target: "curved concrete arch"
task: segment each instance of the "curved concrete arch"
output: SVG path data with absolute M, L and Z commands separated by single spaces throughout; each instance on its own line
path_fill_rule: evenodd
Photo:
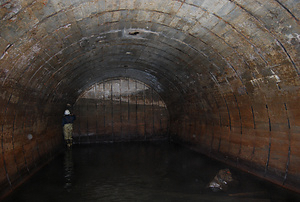
M 0 190 L 12 189 L 21 181 L 22 177 L 32 173 L 36 165 L 42 165 L 61 144 L 59 119 L 67 103 L 73 103 L 82 91 L 100 81 L 116 77 L 124 77 L 138 80 L 159 91 L 170 112 L 170 134 L 173 140 L 188 144 L 192 148 L 220 160 L 233 165 L 285 187 L 300 192 L 300 176 L 298 172 L 300 164 L 300 123 L 298 106 L 300 90 L 299 68 L 300 64 L 300 48 L 299 1 L 261 0 L 254 1 L 238 0 L 116 0 L 112 1 L 98 0 L 54 0 L 21 1 L 1 1 L 0 6 L 0 112 L 2 161 L 0 158 Z M 31 134 L 33 139 L 26 138 L 26 134 Z

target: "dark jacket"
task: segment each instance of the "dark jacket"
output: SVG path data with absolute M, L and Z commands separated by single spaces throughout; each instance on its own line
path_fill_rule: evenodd
M 76 120 L 76 116 L 74 115 L 65 115 L 62 120 L 62 126 L 66 125 L 64 124 L 72 123 Z

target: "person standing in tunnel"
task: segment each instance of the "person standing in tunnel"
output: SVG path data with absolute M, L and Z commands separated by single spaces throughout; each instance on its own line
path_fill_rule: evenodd
M 68 110 L 65 110 L 64 115 L 62 122 L 64 137 L 65 142 L 68 148 L 71 148 L 73 142 L 72 138 L 73 128 L 73 124 L 76 119 L 76 116 L 70 113 L 70 110 L 66 109 Z

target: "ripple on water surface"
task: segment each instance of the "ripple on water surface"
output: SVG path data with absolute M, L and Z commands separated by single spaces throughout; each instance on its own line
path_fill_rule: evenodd
M 132 143 L 104 144 L 84 146 L 76 146 L 71 150 L 67 150 L 16 190 L 13 194 L 6 198 L 5 202 L 18 201 L 26 202 L 39 201 L 61 201 L 65 202 L 88 201 L 168 201 L 172 202 L 181 201 L 288 201 L 300 200 L 299 195 L 284 190 L 229 167 L 232 171 L 233 175 L 239 182 L 237 186 L 231 188 L 226 192 L 213 192 L 206 187 L 220 169 L 228 168 L 228 166 L 207 158 L 186 148 L 165 142 L 157 143 Z

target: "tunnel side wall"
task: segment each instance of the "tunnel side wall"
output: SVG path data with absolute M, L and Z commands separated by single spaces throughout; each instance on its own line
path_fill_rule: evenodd
M 74 125 L 74 133 L 73 138 L 75 144 L 88 144 L 93 143 L 114 142 L 143 141 L 164 140 L 168 138 L 167 132 L 168 128 L 168 121 L 165 108 L 155 105 L 139 105 L 124 103 L 113 103 L 109 101 L 105 102 L 97 100 L 93 100 L 83 99 L 77 104 L 76 109 L 77 114 L 80 114 Z
M 2 89 L 2 94 L 7 94 L 10 96 L 0 97 L 0 105 L 3 106 L 0 117 L 1 125 L 1 143 L 0 166 L 0 199 L 15 188 L 38 170 L 57 154 L 57 153 L 62 147 L 62 131 L 60 126 L 61 118 L 58 119 L 55 115 L 59 108 L 59 104 L 46 104 L 30 93 L 23 91 L 18 92 L 15 90 L 14 92 Z
M 118 1 L 90 0 L 62 1 L 27 0 L 11 1 L 0 2 L 0 78 L 1 84 L 0 94 L 2 135 L 1 136 L 1 162 L 0 181 L 9 187 L 13 187 L 15 179 L 20 179 L 23 174 L 18 174 L 22 168 L 19 164 L 30 162 L 29 168 L 42 157 L 43 152 L 53 151 L 62 142 L 60 121 L 63 110 L 61 103 L 65 104 L 74 99 L 88 86 L 107 78 L 122 76 L 132 77 L 157 87 L 169 110 L 173 137 L 208 155 L 240 167 L 244 166 L 253 173 L 282 185 L 299 187 L 300 148 L 299 131 L 300 111 L 298 105 L 300 92 L 299 67 L 299 0 L 283 1 L 247 1 L 243 0 L 187 1 L 162 0 L 158 1 L 147 0 L 143 1 L 122 0 Z M 27 140 L 28 134 L 32 134 L 32 141 Z
M 216 100 L 216 104 L 204 107 L 203 103 L 191 104 L 185 104 L 186 114 L 180 118 L 171 123 L 170 132 L 172 137 L 175 141 L 183 143 L 193 149 L 219 160 L 253 174 L 295 191 L 300 191 L 300 175 L 299 171 L 300 165 L 300 133 L 299 120 L 298 99 L 292 96 L 288 98 L 286 102 L 281 99 L 274 99 L 266 105 L 257 100 L 251 104 L 246 98 L 246 96 L 238 96 L 234 94 L 229 94 L 222 100 Z

